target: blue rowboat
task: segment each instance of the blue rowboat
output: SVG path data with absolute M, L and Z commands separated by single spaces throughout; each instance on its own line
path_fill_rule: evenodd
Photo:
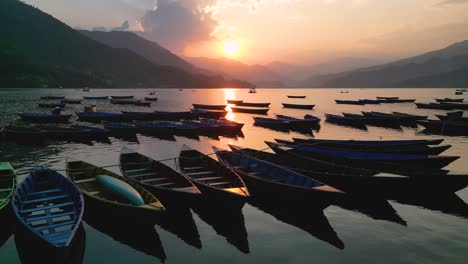
M 108 98 L 108 96 L 83 96 L 84 99 L 89 100 L 107 100 Z
M 276 148 L 281 147 L 285 147 L 290 151 L 303 155 L 343 165 L 348 165 L 352 167 L 367 168 L 379 170 L 386 172 L 402 171 L 406 170 L 411 171 L 421 170 L 423 171 L 441 169 L 459 158 L 458 156 L 437 156 L 425 155 L 407 154 L 385 153 L 362 152 L 346 150 L 323 149 L 316 147 L 304 145 L 280 144 L 269 142 L 265 143 L 272 148 L 276 152 Z
M 54 247 L 63 248 L 69 246 L 81 222 L 84 210 L 84 201 L 83 196 L 79 189 L 67 178 L 61 174 L 45 166 L 41 166 L 34 169 L 26 179 L 21 184 L 15 193 L 12 204 L 13 210 L 20 223 L 28 230 L 36 236 Z
M 311 197 L 322 198 L 327 198 L 335 197 L 344 193 L 337 189 L 299 173 L 278 165 L 250 156 L 238 151 L 232 152 L 213 147 L 218 159 L 239 174 L 246 183 L 249 189 L 255 194 L 264 195 L 268 195 L 276 197 L 279 195 L 285 199 L 300 200 Z M 328 200 L 317 199 L 316 202 L 319 207 L 330 205 Z
M 39 113 L 23 112 L 18 113 L 22 120 L 33 123 L 67 123 L 71 117 L 73 115 L 69 114 L 60 115 L 45 113 Z
M 104 128 L 110 130 L 111 132 L 111 134 L 121 136 L 133 136 L 135 135 L 137 131 L 137 127 L 135 125 L 131 124 L 123 123 L 118 123 L 108 122 L 104 124 Z
M 134 123 L 138 129 L 144 133 L 153 134 L 162 134 L 171 135 L 175 134 L 176 127 L 176 123 L 174 122 L 162 121 L 148 122 L 144 122 L 138 121 Z
M 127 115 L 121 113 L 103 112 L 79 112 L 81 113 L 76 113 L 80 121 L 94 122 L 98 122 L 99 123 L 103 121 L 109 121 L 118 122 L 125 121 L 129 119 Z

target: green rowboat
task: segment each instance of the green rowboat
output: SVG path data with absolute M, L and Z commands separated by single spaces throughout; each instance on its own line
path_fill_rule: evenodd
M 0 162 L 0 211 L 2 211 L 9 203 L 17 187 L 17 183 L 16 174 L 12 166 L 9 162 Z

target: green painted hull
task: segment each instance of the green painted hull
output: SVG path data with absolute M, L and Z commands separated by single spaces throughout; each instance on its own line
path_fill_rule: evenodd
M 9 204 L 14 193 L 17 187 L 17 183 L 16 174 L 12 166 L 9 162 L 0 162 L 0 211 L 4 210 Z

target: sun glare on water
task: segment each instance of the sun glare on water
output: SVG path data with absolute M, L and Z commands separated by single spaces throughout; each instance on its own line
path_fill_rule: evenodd
M 227 41 L 223 42 L 223 51 L 226 56 L 231 57 L 235 57 L 239 54 L 240 50 L 240 45 L 239 41 L 231 40 L 229 41 Z

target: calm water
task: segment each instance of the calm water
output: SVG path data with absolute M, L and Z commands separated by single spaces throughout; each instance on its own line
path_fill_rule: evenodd
M 85 223 L 85 244 L 84 263 L 157 263 L 163 260 L 167 263 L 301 263 L 309 262 L 330 263 L 467 263 L 468 259 L 468 214 L 465 202 L 468 198 L 468 188 L 440 202 L 426 201 L 376 201 L 372 198 L 345 206 L 331 206 L 318 213 L 305 203 L 301 209 L 285 208 L 246 204 L 240 212 L 229 217 L 230 221 L 208 217 L 201 212 L 193 212 L 187 221 L 194 221 L 195 227 L 186 232 L 170 232 L 158 226 L 137 228 L 124 226 L 112 229 L 104 222 Z M 359 112 L 363 110 L 372 110 L 385 112 L 396 111 L 433 116 L 444 111 L 416 109 L 414 104 L 391 104 L 359 106 L 334 104 L 334 99 L 351 99 L 374 98 L 378 96 L 399 96 L 403 98 L 415 98 L 420 102 L 431 101 L 435 98 L 455 97 L 453 89 L 350 89 L 348 94 L 342 94 L 336 89 L 283 90 L 277 89 L 272 90 L 260 89 L 257 94 L 250 94 L 245 90 L 226 89 L 186 91 L 158 90 L 156 94 L 159 99 L 151 108 L 113 105 L 107 102 L 97 101 L 98 110 L 105 111 L 133 110 L 138 111 L 160 110 L 177 111 L 187 110 L 192 103 L 221 104 L 227 99 L 242 99 L 249 102 L 272 102 L 270 116 L 279 113 L 294 116 L 303 116 L 306 112 L 323 118 L 324 113 Z M 223 138 L 215 139 L 202 137 L 198 140 L 177 137 L 174 142 L 138 135 L 139 144 L 111 138 L 112 144 L 96 143 L 92 145 L 65 143 L 36 147 L 21 146 L 9 143 L 0 145 L 0 160 L 12 162 L 23 178 L 31 167 L 40 164 L 47 164 L 56 169 L 63 169 L 66 157 L 76 157 L 100 166 L 117 164 L 119 151 L 122 146 L 128 146 L 156 159 L 162 159 L 176 157 L 182 144 L 186 144 L 210 154 L 212 145 L 227 148 L 227 143 L 261 149 L 267 147 L 262 141 L 276 138 L 305 137 L 296 133 L 283 133 L 252 126 L 252 116 L 248 114 L 229 113 L 228 118 L 246 124 L 243 130 L 244 138 Z M 0 126 L 17 121 L 16 111 L 45 111 L 37 108 L 38 98 L 45 95 L 64 95 L 70 98 L 80 98 L 84 95 L 134 95 L 137 99 L 148 95 L 149 89 L 109 90 L 94 90 L 85 93 L 78 90 L 0 90 Z M 394 139 L 437 138 L 441 137 L 420 134 L 417 129 L 405 128 L 401 131 L 372 127 L 367 132 L 322 122 L 321 131 L 315 133 L 315 138 L 354 139 Z M 443 137 L 446 144 L 453 145 L 444 155 L 457 155 L 462 157 L 447 168 L 458 171 L 468 171 L 468 137 Z M 20 263 L 13 234 L 8 238 L 10 228 L 0 222 L 0 246 L 0 263 Z M 313 103 L 317 105 L 314 111 L 282 109 L 281 102 Z M 307 99 L 288 99 L 285 95 L 307 95 Z M 68 112 L 82 111 L 82 106 L 69 106 Z M 180 239 L 180 233 L 186 234 L 193 239 Z M 110 170 L 118 172 L 117 166 Z

